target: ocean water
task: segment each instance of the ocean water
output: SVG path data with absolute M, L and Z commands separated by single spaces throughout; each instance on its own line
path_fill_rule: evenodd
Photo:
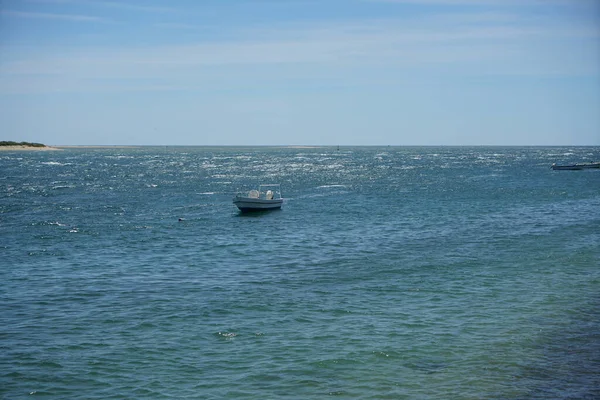
M 292 148 L 143 147 L 130 149 L 69 149 L 58 152 L 0 152 L 0 396 L 4 399 L 44 398 L 51 399 L 316 399 L 333 397 L 351 399 L 600 399 L 600 170 L 551 171 L 551 163 L 600 160 L 600 147 L 368 147 Z M 283 210 L 242 216 L 232 204 L 233 192 L 262 183 L 280 183 L 285 201 Z

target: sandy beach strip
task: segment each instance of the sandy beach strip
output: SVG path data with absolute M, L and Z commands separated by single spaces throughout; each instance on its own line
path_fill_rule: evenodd
M 122 149 L 135 148 L 139 148 L 142 146 L 128 145 L 56 145 L 55 147 L 59 149 Z
M 302 145 L 291 145 L 287 146 L 278 146 L 278 148 L 300 149 L 316 149 L 328 147 L 336 147 L 334 146 L 320 146 Z
M 59 151 L 63 149 L 51 146 L 39 147 L 32 146 L 18 145 L 11 145 L 9 146 L 0 146 L 0 151 Z

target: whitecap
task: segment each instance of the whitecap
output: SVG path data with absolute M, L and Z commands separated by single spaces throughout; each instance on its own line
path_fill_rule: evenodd
M 222 338 L 226 340 L 231 340 L 237 336 L 237 334 L 233 332 L 219 332 L 218 331 L 217 336 Z
M 64 226 L 66 226 L 65 224 L 61 224 L 61 223 L 57 221 L 55 222 L 49 222 L 48 225 Z

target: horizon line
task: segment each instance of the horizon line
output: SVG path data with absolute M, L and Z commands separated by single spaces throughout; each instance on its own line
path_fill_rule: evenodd
M 130 148 L 153 147 L 260 147 L 283 148 L 318 148 L 341 147 L 600 147 L 600 144 L 338 144 L 243 144 L 68 144 L 54 145 L 45 145 L 49 147 L 66 148 Z

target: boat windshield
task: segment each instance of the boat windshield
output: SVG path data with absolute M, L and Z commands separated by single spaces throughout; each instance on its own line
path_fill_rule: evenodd
M 259 186 L 258 190 L 254 189 L 244 192 L 238 192 L 235 197 L 243 197 L 256 199 L 271 200 L 277 200 L 282 199 L 280 188 L 279 184 L 265 184 Z

